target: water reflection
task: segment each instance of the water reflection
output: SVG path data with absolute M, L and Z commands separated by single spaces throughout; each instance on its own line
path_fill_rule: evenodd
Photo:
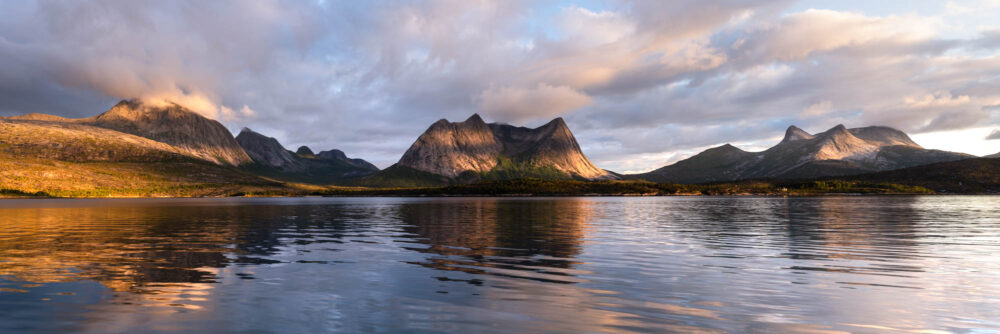
M 586 223 L 590 217 L 588 202 L 576 199 L 553 201 L 503 201 L 491 200 L 460 203 L 444 202 L 432 203 L 404 204 L 397 207 L 399 220 L 407 223 L 403 230 L 416 236 L 413 241 L 429 246 L 425 248 L 406 248 L 416 251 L 441 256 L 432 256 L 414 264 L 436 269 L 460 271 L 473 274 L 485 274 L 515 277 L 555 283 L 573 283 L 573 272 L 565 269 L 572 269 L 575 262 L 572 258 L 580 252 Z M 481 284 L 482 280 L 470 280 L 471 284 Z
M 1000 328 L 999 280 L 1000 220 L 994 197 L 696 198 L 420 199 L 247 199 L 0 202 L 0 331 L 169 332 L 197 330 L 282 332 L 365 331 L 545 331 L 788 332 L 920 330 L 970 331 Z

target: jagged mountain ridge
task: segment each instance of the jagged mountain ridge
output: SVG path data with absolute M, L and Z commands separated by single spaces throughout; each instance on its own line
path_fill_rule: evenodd
M 647 173 L 627 176 L 660 182 L 698 183 L 760 178 L 801 178 L 858 174 L 868 172 L 883 171 L 940 162 L 958 160 L 973 157 L 967 154 L 925 149 L 913 141 L 903 132 L 889 127 L 875 126 L 848 129 L 841 124 L 824 132 L 813 135 L 795 126 L 790 126 L 780 143 L 762 152 L 746 152 L 728 144 L 707 150 L 692 157 Z
M 482 174 L 503 170 L 515 169 L 529 174 L 535 170 L 588 179 L 612 179 L 614 175 L 593 165 L 583 154 L 575 138 L 561 118 L 557 118 L 544 125 L 534 129 L 496 123 L 487 124 L 477 113 L 462 122 L 452 122 L 442 119 L 432 124 L 409 148 L 396 165 L 402 167 L 455 179 L 469 172 Z
M 348 158 L 341 150 L 324 151 L 319 154 L 313 154 L 312 150 L 305 146 L 301 146 L 295 153 L 286 149 L 274 138 L 260 134 L 248 128 L 244 128 L 235 139 L 253 160 L 254 164 L 246 168 L 260 174 L 290 181 L 314 183 L 333 183 L 344 179 L 369 175 L 379 170 L 376 166 L 364 160 Z

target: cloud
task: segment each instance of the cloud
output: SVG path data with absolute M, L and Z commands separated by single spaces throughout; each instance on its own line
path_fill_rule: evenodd
M 1000 140 L 1000 129 L 996 129 L 998 130 L 994 130 L 990 135 L 985 138 L 988 140 Z
M 303 12 L 287 9 L 275 3 L 259 2 L 222 1 L 209 4 L 191 1 L 181 1 L 166 3 L 148 3 L 129 1 L 96 1 L 91 3 L 73 2 L 47 2 L 8 4 L 4 7 L 23 7 L 16 10 L 30 15 L 14 17 L 3 28 L 5 39 L 0 47 L 12 56 L 29 60 L 38 71 L 34 75 L 43 75 L 66 88 L 91 91 L 104 96 L 118 99 L 135 98 L 156 102 L 169 101 L 184 105 L 211 118 L 224 117 L 223 95 L 230 81 L 244 73 L 261 72 L 272 66 L 275 55 L 269 48 L 293 45 L 310 34 L 310 23 L 314 18 Z
M 513 122 L 521 122 L 553 117 L 565 114 L 576 109 L 589 105 L 593 102 L 592 98 L 566 86 L 553 86 L 545 84 L 539 84 L 531 89 L 507 87 L 500 88 L 492 87 L 482 92 L 478 98 L 480 105 L 479 109 L 483 112 L 504 121 Z

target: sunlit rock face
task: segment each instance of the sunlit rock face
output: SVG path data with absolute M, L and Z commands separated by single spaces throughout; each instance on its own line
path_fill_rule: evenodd
M 419 170 L 450 177 L 456 177 L 464 171 L 487 172 L 497 165 L 497 158 L 503 151 L 503 144 L 499 142 L 487 124 L 478 115 L 474 115 L 465 121 L 452 123 L 442 119 L 431 125 L 404 154 L 398 163 Z
M 397 164 L 419 170 L 448 177 L 455 178 L 466 172 L 485 173 L 511 167 L 501 163 L 506 163 L 520 169 L 542 169 L 558 171 L 566 176 L 590 179 L 614 178 L 613 175 L 593 165 L 583 154 L 573 135 L 560 117 L 540 127 L 534 129 L 494 123 L 488 124 L 478 115 L 474 115 L 462 122 L 452 122 L 442 119 L 430 126 L 405 153 Z
M 236 166 L 251 163 L 252 159 L 243 150 L 229 131 L 219 122 L 204 117 L 178 104 L 148 105 L 136 100 L 128 100 L 120 102 L 105 113 L 92 118 L 80 120 L 80 122 L 125 133 L 147 138 L 174 146 L 198 158 L 219 164 Z
M 628 177 L 661 182 L 696 183 L 759 178 L 803 178 L 857 174 L 868 172 L 890 170 L 933 163 L 958 160 L 973 157 L 967 154 L 925 149 L 910 139 L 906 133 L 889 127 L 875 126 L 849 129 L 842 125 L 838 125 L 828 130 L 814 135 L 794 126 L 788 128 L 782 142 L 764 152 L 746 152 L 729 145 L 713 148 L 687 159 L 648 173 L 633 175 Z

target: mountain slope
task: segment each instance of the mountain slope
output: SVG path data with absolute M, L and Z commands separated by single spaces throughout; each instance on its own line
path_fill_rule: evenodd
M 287 171 L 296 171 L 301 170 L 305 167 L 298 160 L 294 153 L 287 151 L 274 137 L 268 137 L 253 131 L 248 128 L 243 128 L 236 138 L 237 142 L 241 147 L 254 162 L 261 165 L 275 168 Z
M 989 155 L 984 157 L 985 158 L 1000 158 L 1000 153 L 996 153 L 996 154 Z
M 56 118 L 16 117 L 0 119 L 0 191 L 10 191 L 24 193 L 42 192 L 57 196 L 193 196 L 224 195 L 251 190 L 283 189 L 283 185 L 225 166 L 221 166 L 193 157 L 186 151 L 170 145 L 130 134 Z M 36 119 L 50 119 L 55 121 L 40 121 Z
M 488 125 L 476 114 L 464 121 L 452 123 L 442 119 L 434 123 L 422 134 L 417 139 L 399 160 L 398 164 L 431 173 L 453 178 L 466 171 L 481 172 L 487 172 L 497 165 L 497 157 L 503 152 L 504 146 L 497 139 Z
M 236 166 L 252 162 L 251 158 L 246 154 L 227 129 L 219 122 L 206 118 L 183 107 L 172 103 L 165 106 L 157 106 L 145 104 L 136 100 L 126 100 L 120 102 L 109 110 L 93 118 L 78 120 L 79 122 L 151 139 L 177 147 L 196 157 L 219 164 Z
M 627 178 L 642 179 L 660 182 L 695 183 L 712 182 L 759 178 L 809 178 L 827 176 L 856 174 L 910 167 L 939 162 L 971 158 L 971 155 L 922 148 L 901 131 L 887 127 L 876 126 L 848 129 L 841 124 L 824 132 L 812 135 L 794 126 L 788 127 L 784 138 L 777 145 L 761 152 L 747 152 L 728 146 L 713 148 L 693 157 L 647 173 L 627 176 Z
M 593 165 L 583 154 L 573 135 L 561 118 L 557 118 L 542 126 L 534 129 L 497 123 L 487 124 L 479 115 L 475 114 L 462 122 L 452 122 L 442 119 L 431 125 L 404 154 L 394 168 L 387 169 L 374 178 L 380 180 L 381 184 L 407 183 L 402 181 L 396 182 L 390 180 L 420 177 L 412 182 L 421 184 L 443 180 L 442 182 L 471 182 L 483 179 L 505 179 L 531 177 L 552 178 L 612 179 L 616 176 Z M 427 175 L 436 175 L 441 177 L 432 177 Z
M 120 162 L 124 161 L 139 162 L 196 160 L 184 151 L 173 146 L 146 138 L 88 125 L 61 121 L 40 121 L 14 117 L 0 120 L 0 151 L 18 157 L 48 159 L 83 162 L 90 161 Z
M 740 173 L 746 165 L 756 161 L 757 154 L 741 150 L 731 145 L 727 144 L 722 146 L 709 149 L 694 156 L 671 165 L 660 168 L 649 174 L 663 175 L 661 182 L 700 183 L 740 179 Z

